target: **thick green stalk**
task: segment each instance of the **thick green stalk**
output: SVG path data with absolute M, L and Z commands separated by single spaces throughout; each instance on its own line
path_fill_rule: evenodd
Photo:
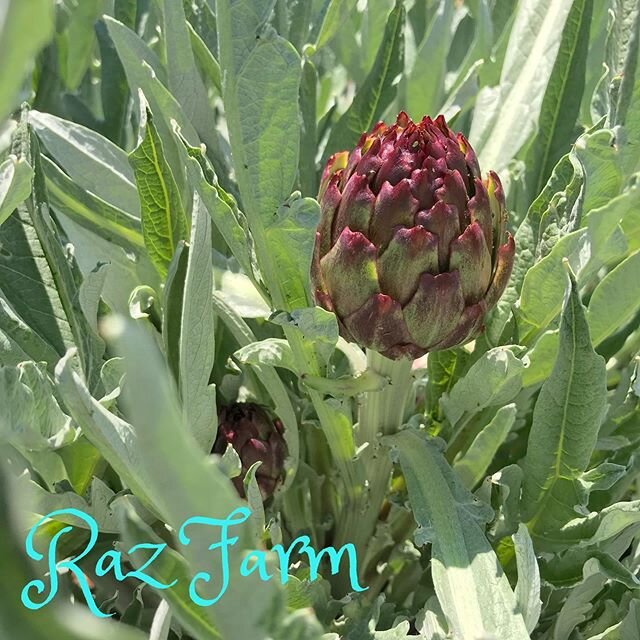
M 367 361 L 368 369 L 388 379 L 390 384 L 381 391 L 365 393 L 359 409 L 358 427 L 356 433 L 358 445 L 376 442 L 378 434 L 387 435 L 396 432 L 404 417 L 406 409 L 406 404 L 412 385 L 412 376 L 411 371 L 412 361 L 407 359 L 397 360 L 391 360 L 372 350 L 367 350 Z
M 359 558 L 361 573 L 364 569 L 364 561 L 367 544 L 375 531 L 380 510 L 388 490 L 392 467 L 387 451 L 380 445 L 380 437 L 394 433 L 401 427 L 406 412 L 408 400 L 412 397 L 412 361 L 403 359 L 396 361 L 390 360 L 373 351 L 367 350 L 368 369 L 388 379 L 390 384 L 382 390 L 364 393 L 360 404 L 358 424 L 356 431 L 357 445 L 361 447 L 367 445 L 360 455 L 363 463 L 367 485 L 360 498 L 348 507 L 344 518 L 339 521 L 336 537 L 337 546 L 350 542 L 354 544 Z

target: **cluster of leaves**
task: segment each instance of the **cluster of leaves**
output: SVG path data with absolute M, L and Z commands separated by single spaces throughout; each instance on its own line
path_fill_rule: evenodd
M 337 639 L 469 638 L 629 640 L 640 637 L 640 459 L 640 196 L 640 120 L 639 9 L 637 0 L 183 0 L 9 0 L 0 19 L 0 118 L 7 118 L 0 132 L 0 519 L 5 595 L 0 601 L 0 631 L 13 638 L 134 639 L 274 638 Z M 339 338 L 334 315 L 313 306 L 307 278 L 318 208 L 315 198 L 321 165 L 331 152 L 351 147 L 378 118 L 392 119 L 401 108 L 415 118 L 442 112 L 476 149 L 482 168 L 498 170 L 506 187 L 517 251 L 512 279 L 480 339 L 470 346 L 434 353 L 400 373 Z M 238 458 L 208 456 L 217 431 L 217 407 L 240 399 L 269 406 L 284 424 L 289 453 L 283 488 L 264 506 L 251 472 L 245 480 L 252 519 L 231 551 L 232 580 L 215 606 L 199 607 L 189 598 L 188 580 L 213 562 L 206 529 L 187 542 L 175 534 L 189 516 L 223 517 L 242 504 L 229 479 L 238 473 Z M 45 564 L 29 565 L 23 555 L 25 530 L 43 515 L 67 507 L 84 510 L 97 520 L 100 540 L 78 563 L 93 582 L 92 598 L 119 622 L 91 617 L 71 573 L 62 576 L 59 598 L 36 613 L 21 606 L 20 591 Z M 288 543 L 303 532 L 316 548 L 355 541 L 365 593 L 350 593 L 344 572 L 311 582 L 304 561 L 291 565 L 286 583 L 236 577 L 245 551 Z M 140 541 L 166 541 L 170 547 L 147 571 L 160 583 L 179 582 L 169 591 L 96 571 L 96 559 L 114 544 L 130 568 L 147 560 L 131 548 Z M 34 544 L 43 552 L 55 538 L 60 559 L 81 553 L 90 536 L 85 524 L 66 517 L 40 526 Z M 381 439 L 357 421 L 359 406 L 407 425 Z M 382 478 L 386 500 L 367 531 L 361 495 L 375 495 Z M 395 466 L 390 487 L 381 470 L 390 454 Z

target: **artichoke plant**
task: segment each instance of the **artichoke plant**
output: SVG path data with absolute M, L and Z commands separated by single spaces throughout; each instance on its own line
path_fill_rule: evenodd
M 241 473 L 232 480 L 240 496 L 244 497 L 244 479 L 249 468 L 257 462 L 261 462 L 255 476 L 264 501 L 271 496 L 282 481 L 284 474 L 284 465 L 287 449 L 283 434 L 283 426 L 279 419 L 272 419 L 262 407 L 253 403 L 236 403 L 220 409 L 218 431 L 212 452 L 222 455 L 230 444 L 239 456 L 241 463 Z
M 363 134 L 354 150 L 336 153 L 327 160 L 320 186 L 321 219 L 317 230 L 311 274 L 316 303 L 336 314 L 343 337 L 392 359 L 419 357 L 430 351 L 449 348 L 475 338 L 482 330 L 485 316 L 502 294 L 511 273 L 515 248 L 514 240 L 505 228 L 507 220 L 503 190 L 498 176 L 492 171 L 483 180 L 475 153 L 463 135 L 451 132 L 442 114 L 434 120 L 426 116 L 416 124 L 402 111 L 392 126 L 379 122 L 369 134 Z

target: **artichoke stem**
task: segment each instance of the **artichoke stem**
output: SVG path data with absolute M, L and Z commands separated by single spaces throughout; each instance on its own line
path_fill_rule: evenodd
M 388 435 L 396 432 L 401 425 L 406 411 L 406 403 L 412 388 L 412 375 L 411 371 L 412 361 L 408 359 L 392 360 L 387 358 L 372 350 L 367 350 L 367 358 L 368 370 L 388 379 L 390 384 L 380 391 L 374 391 L 365 393 L 359 408 L 358 426 L 356 435 L 359 445 L 367 442 L 371 445 L 377 445 L 380 435 Z
M 413 392 L 412 377 L 412 361 L 408 359 L 391 360 L 372 350 L 367 350 L 368 369 L 388 379 L 390 384 L 380 391 L 364 392 L 359 408 L 358 424 L 355 435 L 358 446 L 368 443 L 361 455 L 368 486 L 362 493 L 361 499 L 347 507 L 345 516 L 339 523 L 337 535 L 340 544 L 353 543 L 358 555 L 360 572 L 362 579 L 366 574 L 366 558 L 367 544 L 375 532 L 381 507 L 387 494 L 392 470 L 392 464 L 387 451 L 380 443 L 381 437 L 397 432 L 404 420 L 407 404 Z

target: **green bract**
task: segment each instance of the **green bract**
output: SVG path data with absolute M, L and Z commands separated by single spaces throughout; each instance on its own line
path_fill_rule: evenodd
M 319 194 L 322 213 L 317 233 L 311 274 L 317 303 L 337 314 L 342 336 L 394 359 L 406 357 L 416 358 L 428 352 L 453 347 L 477 336 L 482 331 L 484 317 L 505 289 L 513 264 L 515 245 L 511 234 L 505 232 L 506 214 L 503 190 L 498 176 L 491 171 L 483 181 L 476 156 L 464 135 L 451 132 L 442 115 L 434 120 L 427 116 L 416 124 L 402 111 L 393 126 L 378 123 L 368 135 L 364 133 L 353 151 L 332 154 L 325 167 Z

